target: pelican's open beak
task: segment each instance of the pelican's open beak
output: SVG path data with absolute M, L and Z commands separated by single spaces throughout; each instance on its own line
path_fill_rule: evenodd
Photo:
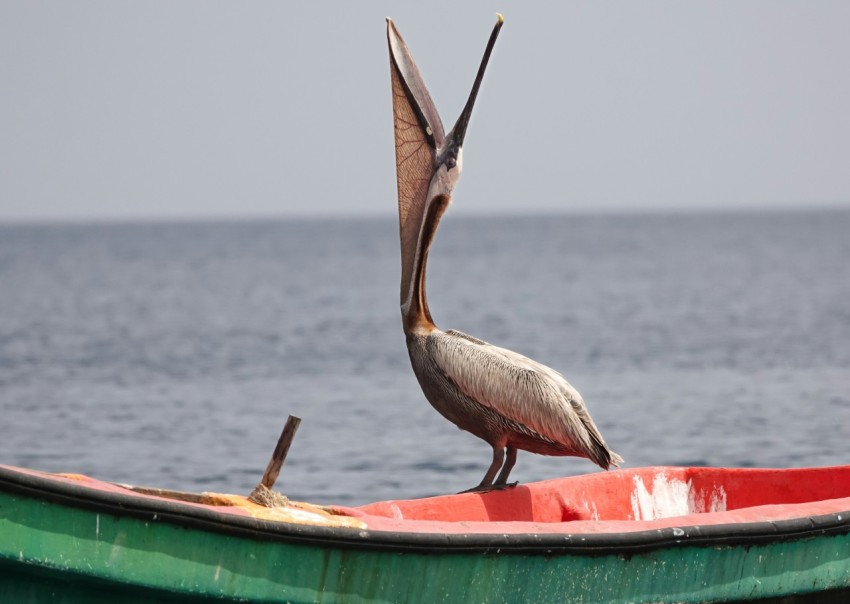
M 402 263 L 400 300 L 404 315 L 412 321 L 430 321 L 424 296 L 424 272 L 427 253 L 440 218 L 450 202 L 452 191 L 461 171 L 461 149 L 474 103 L 491 53 L 503 21 L 502 15 L 498 15 L 498 21 L 491 35 L 468 100 L 448 139 L 445 135 L 443 125 L 420 72 L 408 48 L 391 19 L 387 18 L 387 35 L 389 48 L 398 197 L 399 223 Z

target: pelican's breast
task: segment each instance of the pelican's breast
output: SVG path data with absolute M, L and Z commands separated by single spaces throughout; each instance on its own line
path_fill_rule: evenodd
M 499 439 L 505 433 L 506 425 L 504 418 L 490 408 L 482 405 L 462 392 L 440 367 L 436 362 L 433 353 L 434 345 L 447 334 L 437 329 L 432 329 L 425 332 L 412 332 L 407 334 L 407 345 L 412 367 L 424 394 L 429 403 L 444 417 L 459 427 L 491 443 Z M 522 430 L 519 425 L 513 429 Z

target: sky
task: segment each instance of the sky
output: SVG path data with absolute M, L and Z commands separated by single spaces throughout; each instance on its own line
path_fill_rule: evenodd
M 768 0 L 693 2 L 680 1 L 523 3 L 461 2 L 381 2 L 63 1 L 3 0 L 0 4 L 0 222 L 207 219 L 307 216 L 332 217 L 395 215 L 396 203 L 391 104 L 385 17 L 392 16 L 411 49 L 447 127 L 453 124 L 465 101 L 498 10 L 506 21 L 488 68 L 464 145 L 464 174 L 456 191 L 452 212 L 472 214 L 669 211 L 850 206 L 850 2 Z

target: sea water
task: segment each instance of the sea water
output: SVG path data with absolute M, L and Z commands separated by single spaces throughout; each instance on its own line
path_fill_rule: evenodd
M 47 470 L 84 473 L 106 480 L 180 489 L 248 493 L 259 480 L 288 413 L 304 419 L 276 487 L 293 499 L 345 504 L 455 492 L 478 484 L 491 459 L 489 445 L 447 423 L 424 399 L 409 365 L 399 313 L 399 253 L 396 221 L 377 219 L 0 226 L 0 463 Z M 435 322 L 519 352 L 559 370 L 582 394 L 606 441 L 632 465 L 796 466 L 850 464 L 850 212 L 797 212 L 495 217 L 450 216 L 440 226 L 429 261 L 428 297 Z M 601 470 L 585 459 L 541 457 L 521 452 L 512 477 L 523 482 Z

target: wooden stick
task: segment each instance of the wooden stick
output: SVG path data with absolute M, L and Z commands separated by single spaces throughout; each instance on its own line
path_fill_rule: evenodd
M 261 492 L 266 492 L 271 491 L 279 475 L 281 469 L 289 450 L 290 446 L 301 423 L 301 419 L 295 416 L 289 415 L 267 467 L 260 482 L 249 497 L 253 502 L 262 503 L 256 499 L 262 499 Z
M 269 489 L 272 489 L 279 475 L 282 466 L 288 453 L 290 446 L 301 423 L 301 419 L 295 416 L 289 415 L 267 467 L 260 483 Z

